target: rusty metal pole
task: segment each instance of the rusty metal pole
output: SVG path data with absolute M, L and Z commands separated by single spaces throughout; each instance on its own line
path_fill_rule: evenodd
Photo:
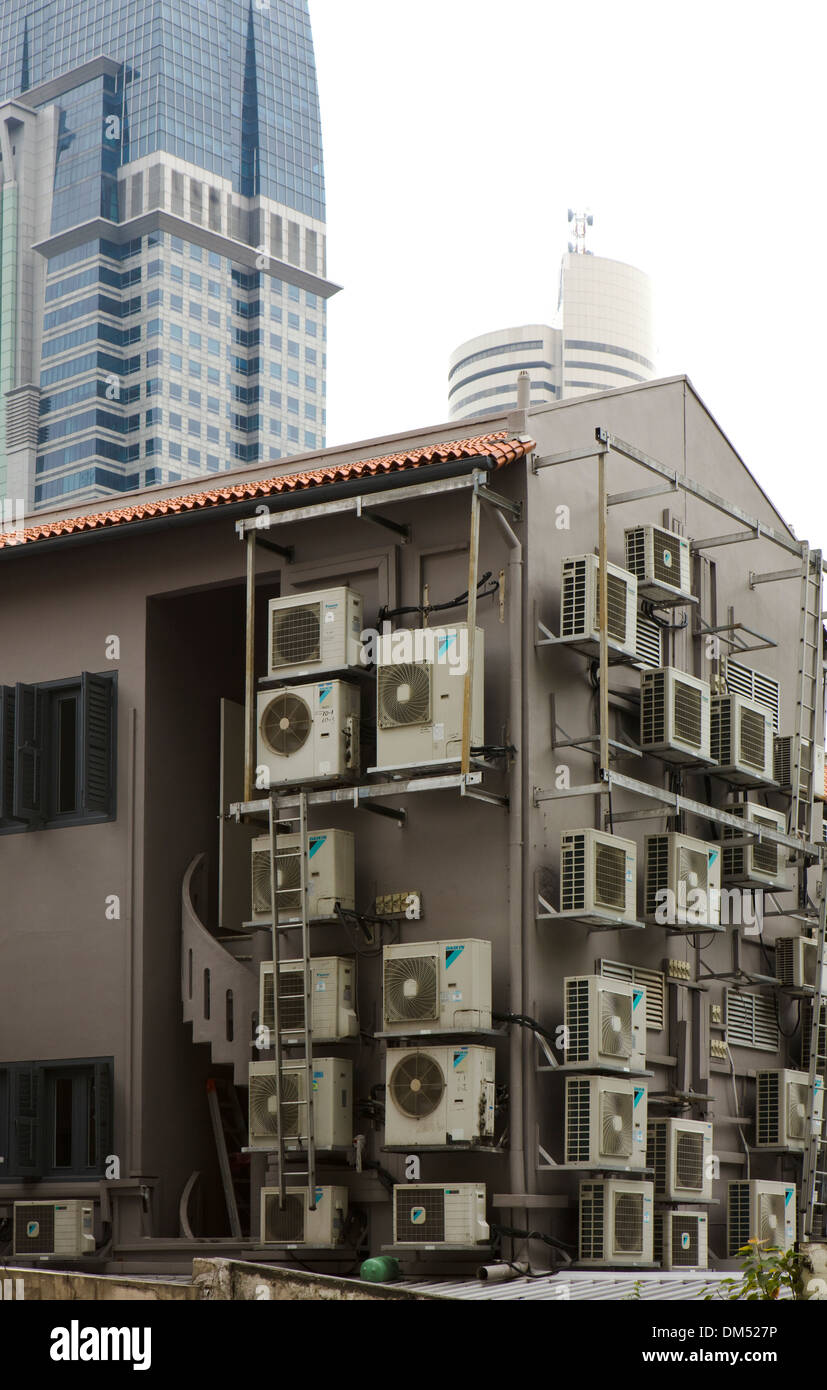
M 254 671 L 255 649 L 255 583 L 256 539 L 255 530 L 251 529 L 246 534 L 246 621 L 245 644 L 245 711 L 244 734 L 244 801 L 252 801 L 255 759 L 255 678 Z
M 480 499 L 476 489 L 477 473 L 474 474 L 475 484 L 472 494 L 469 551 L 467 615 L 468 643 L 468 658 L 464 681 L 461 763 L 461 774 L 466 777 L 470 770 L 472 715 L 472 697 L 474 673 L 475 638 L 479 557 Z

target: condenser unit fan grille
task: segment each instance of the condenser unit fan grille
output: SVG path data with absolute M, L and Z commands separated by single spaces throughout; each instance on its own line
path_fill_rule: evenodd
M 271 663 L 272 669 L 320 660 L 320 641 L 321 627 L 319 603 L 311 603 L 275 612 L 272 619 L 272 636 Z
M 765 733 L 766 723 L 763 715 L 748 709 L 741 709 L 740 716 L 739 757 L 741 762 L 762 773 L 765 766 Z
M 654 915 L 659 905 L 658 894 L 669 886 L 669 842 L 665 835 L 648 837 L 646 848 L 646 913 L 650 916 Z
M 575 636 L 584 632 L 586 624 L 586 559 L 581 559 L 564 567 L 563 582 L 563 594 L 561 620 L 561 636 Z
M 618 1193 L 615 1198 L 614 1219 L 614 1244 L 616 1253 L 631 1254 L 642 1252 L 643 1240 L 643 1196 L 635 1193 Z
M 421 1188 L 414 1189 L 399 1187 L 395 1190 L 396 1232 L 397 1241 L 403 1243 L 439 1243 L 445 1240 L 445 1195 L 443 1187 Z
M 653 575 L 655 579 L 678 589 L 681 587 L 681 552 L 679 540 L 668 532 L 653 527 L 652 538 L 653 560 Z
M 585 838 L 581 835 L 564 842 L 561 851 L 561 911 L 583 910 L 585 906 Z
M 731 702 L 728 696 L 720 699 L 713 699 L 711 709 L 711 757 L 723 767 L 730 766 L 732 761 L 731 752 Z
M 779 783 L 781 787 L 792 787 L 793 756 L 793 740 L 791 736 L 775 736 L 773 754 L 773 780 Z
M 768 1144 L 778 1144 L 780 1137 L 779 1078 L 777 1074 L 772 1072 L 759 1072 L 757 1078 L 757 1129 L 756 1136 L 759 1143 Z
M 641 715 L 641 740 L 644 745 L 662 744 L 666 739 L 665 716 L 665 676 L 663 672 L 658 672 L 646 677 L 642 692 Z
M 632 1001 L 628 996 L 606 990 L 600 990 L 600 1001 L 601 1052 L 605 1055 L 620 1057 L 629 1057 L 632 1052 L 633 1035 L 632 1022 Z
M 605 1239 L 604 1232 L 604 1190 L 601 1184 L 585 1184 L 581 1186 L 580 1205 L 580 1253 L 582 1259 L 603 1259 Z
M 703 1134 L 691 1132 L 678 1132 L 675 1147 L 675 1161 L 677 1186 L 690 1191 L 702 1191 L 704 1180 L 703 1160 L 704 1146 Z
M 679 885 L 685 885 L 686 901 L 690 901 L 688 896 L 694 888 L 706 892 L 707 888 L 708 868 L 708 857 L 706 853 L 694 850 L 682 844 L 678 851 L 678 861 L 677 866 L 680 904 L 685 901 Z
M 633 1116 L 633 1103 L 631 1095 L 608 1092 L 603 1092 L 600 1097 L 601 1137 L 601 1153 L 606 1156 L 619 1157 L 630 1157 L 632 1152 Z
M 608 577 L 607 596 L 607 631 L 610 638 L 619 644 L 625 644 L 627 636 L 627 585 L 625 580 L 610 572 Z M 600 622 L 600 579 L 598 571 L 598 578 L 595 588 L 595 628 L 599 630 Z
M 378 674 L 378 693 L 379 727 L 392 728 L 431 722 L 431 669 L 427 663 L 406 663 L 380 667 Z
M 807 1110 L 808 1092 L 806 1087 L 799 1083 L 789 1083 L 788 1087 L 787 1108 L 787 1122 L 788 1138 L 795 1140 L 802 1140 L 806 1138 L 807 1124 Z
M 250 1103 L 252 1126 L 257 1135 L 275 1136 L 277 1132 L 276 1103 L 276 1075 L 259 1075 L 250 1078 Z M 286 1137 L 296 1137 L 300 1134 L 301 1090 L 299 1073 L 283 1071 L 281 1090 L 282 1135 Z
M 280 971 L 279 1006 L 280 1027 L 282 1031 L 294 1031 L 304 1028 L 305 1016 L 305 986 L 303 970 Z
M 588 979 L 569 979 L 566 985 L 566 996 L 567 1060 L 572 1062 L 589 1060 L 589 988 Z
M 292 691 L 282 691 L 275 695 L 265 706 L 260 723 L 260 733 L 265 744 L 273 753 L 287 758 L 295 753 L 307 742 L 312 726 L 312 713 L 306 702 Z
M 418 1119 L 431 1115 L 437 1108 L 445 1092 L 445 1082 L 442 1070 L 436 1060 L 425 1053 L 416 1053 L 406 1057 L 396 1065 L 391 1075 L 390 1090 L 394 1104 L 407 1117 Z
M 626 851 L 617 846 L 596 842 L 594 852 L 595 876 L 595 904 L 601 907 L 621 911 L 625 911 L 626 899 Z
M 255 850 L 252 854 L 252 890 L 253 912 L 257 914 L 269 913 L 271 909 L 270 856 L 269 851 Z
M 671 1260 L 673 1267 L 690 1267 L 698 1265 L 700 1258 L 699 1229 L 699 1219 L 694 1216 L 683 1216 L 679 1214 L 671 1214 L 672 1223 Z
M 691 747 L 700 749 L 702 742 L 702 692 L 679 679 L 674 682 L 674 729 L 676 737 Z
M 782 1194 L 761 1193 L 759 1197 L 759 1220 L 760 1224 L 759 1239 L 766 1241 L 771 1245 L 777 1245 L 783 1240 L 785 1227 L 785 1200 Z
M 54 1206 L 50 1204 L 37 1205 L 16 1206 L 14 1210 L 15 1234 L 15 1247 L 17 1253 L 49 1253 L 55 1250 L 55 1213 Z M 32 1223 L 32 1234 L 29 1233 L 29 1223 Z
M 280 913 L 301 912 L 301 852 L 298 847 L 281 853 L 277 852 L 276 858 L 278 907 Z
M 397 957 L 385 961 L 384 973 L 385 1022 L 394 1023 L 436 1019 L 439 1014 L 439 996 L 438 957 L 434 955 L 422 956 Z
M 265 1199 L 265 1215 L 263 1239 L 267 1242 L 285 1241 L 285 1243 L 302 1242 L 304 1238 L 305 1206 L 305 1197 L 301 1194 L 288 1194 L 285 1198 L 285 1207 L 280 1208 L 278 1194 L 266 1194 Z

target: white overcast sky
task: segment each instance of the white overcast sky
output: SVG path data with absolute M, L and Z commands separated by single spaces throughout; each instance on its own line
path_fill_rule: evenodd
M 558 264 L 568 238 L 567 207 L 589 206 L 594 214 L 590 249 L 647 270 L 654 282 L 659 376 L 685 372 L 796 533 L 827 549 L 827 445 L 822 420 L 827 292 L 824 203 L 827 6 L 811 2 L 613 0 L 310 0 L 322 107 L 329 226 L 328 273 L 345 288 L 329 305 L 328 442 L 334 444 L 447 420 L 446 363 L 452 348 L 476 333 L 521 322 L 550 320 L 556 301 Z

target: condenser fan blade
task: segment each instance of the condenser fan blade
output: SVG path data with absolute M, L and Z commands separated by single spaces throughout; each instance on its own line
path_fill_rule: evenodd
M 425 1053 L 417 1053 L 403 1059 L 395 1068 L 391 1076 L 390 1089 L 394 1102 L 403 1114 L 412 1118 L 420 1118 L 432 1114 L 441 1101 L 445 1088 L 443 1073 L 437 1062 Z
M 426 722 L 430 717 L 430 702 L 431 680 L 430 669 L 427 664 L 409 663 L 379 668 L 379 718 L 381 727 L 387 728 Z
M 261 735 L 268 747 L 278 755 L 288 757 L 302 747 L 308 738 L 312 725 L 312 715 L 306 702 L 292 692 L 283 692 L 272 699 L 266 706 L 261 719 Z

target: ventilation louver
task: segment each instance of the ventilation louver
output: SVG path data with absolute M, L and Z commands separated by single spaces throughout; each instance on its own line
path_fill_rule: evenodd
M 408 663 L 390 666 L 380 666 L 378 674 L 379 725 L 385 729 L 429 722 L 431 718 L 431 674 L 429 665 Z
M 387 1022 L 419 1022 L 436 1019 L 439 1014 L 439 958 L 434 956 L 410 956 L 386 960 L 384 970 L 385 1008 Z
M 389 1088 L 394 1103 L 404 1115 L 417 1119 L 431 1114 L 439 1105 L 445 1090 L 445 1080 L 441 1067 L 433 1058 L 422 1052 L 417 1052 L 406 1057 L 395 1066 L 391 1076 Z

